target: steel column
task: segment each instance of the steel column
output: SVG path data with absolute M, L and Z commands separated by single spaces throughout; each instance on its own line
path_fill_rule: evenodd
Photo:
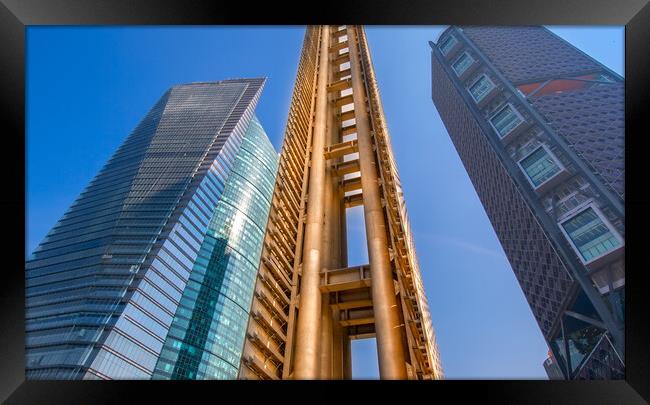
M 321 324 L 321 308 L 320 275 L 322 264 L 321 246 L 325 212 L 324 190 L 325 180 L 325 159 L 323 153 L 325 145 L 328 102 L 327 94 L 329 55 L 328 51 L 330 31 L 328 25 L 321 28 L 315 114 L 312 141 L 311 166 L 309 176 L 309 183 L 301 282 L 299 306 L 297 321 L 294 374 L 294 379 L 318 379 L 320 374 L 319 359 Z
M 359 58 L 359 46 L 355 27 L 348 29 L 352 83 L 362 186 L 364 198 L 364 212 L 368 250 L 372 279 L 372 294 L 380 375 L 382 379 L 408 379 L 405 361 L 404 350 L 390 259 L 388 248 L 389 244 L 379 185 L 377 169 L 370 128 L 363 75 Z
M 339 311 L 333 311 L 332 339 L 332 379 L 345 379 L 345 344 L 344 340 L 348 340 L 345 330 L 339 323 L 340 315 Z M 339 250 L 340 254 L 339 261 L 339 268 L 347 267 L 347 236 L 346 211 L 343 196 L 345 194 L 339 191 L 339 209 L 338 213 L 339 219 Z
M 351 352 L 351 340 L 345 334 L 342 341 L 343 363 L 343 379 L 352 379 Z

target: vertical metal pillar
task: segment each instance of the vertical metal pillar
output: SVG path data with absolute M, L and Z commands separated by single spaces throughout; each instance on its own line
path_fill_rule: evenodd
M 430 350 L 436 350 L 435 343 L 422 327 L 428 316 L 425 297 L 421 297 L 412 277 L 400 278 L 400 291 L 406 291 L 409 300 L 398 302 L 393 270 L 398 268 L 401 274 L 418 274 L 419 268 L 411 256 L 410 245 L 403 246 L 410 236 L 410 229 L 403 213 L 395 208 L 394 200 L 401 201 L 393 161 L 376 160 L 390 152 L 389 137 L 384 125 L 369 54 L 362 27 L 308 27 L 293 98 L 282 156 L 283 181 L 276 184 L 271 215 L 280 226 L 270 227 L 257 284 L 287 306 L 269 305 L 268 299 L 258 303 L 267 307 L 269 314 L 252 316 L 242 369 L 244 378 L 274 379 L 280 377 L 295 379 L 352 379 L 351 339 L 376 335 L 380 378 L 387 379 L 434 377 Z M 370 269 L 370 277 L 367 266 L 348 268 L 347 249 L 346 208 L 363 204 Z M 391 262 L 388 251 L 392 244 L 400 253 L 399 261 Z M 287 324 L 274 329 L 277 313 L 286 315 Z M 340 274 L 358 274 L 358 282 L 341 281 Z M 420 320 L 417 327 L 407 333 L 404 324 Z M 343 142 L 343 134 L 353 135 L 356 131 L 357 140 Z M 320 286 L 323 270 L 328 270 L 326 286 Z M 360 179 L 346 179 L 345 174 L 360 173 Z M 410 365 L 420 373 L 407 373 L 407 357 Z M 386 190 L 381 190 L 380 178 L 387 180 Z M 345 198 L 346 191 L 362 191 Z M 282 232 L 283 240 L 277 241 L 276 231 Z M 420 352 L 404 349 L 418 345 Z M 285 257 L 287 249 L 295 253 L 290 257 Z M 420 344 L 426 339 L 426 354 Z M 346 125 L 354 117 L 356 125 Z M 384 204 L 384 196 L 392 204 Z M 403 314 L 400 305 L 407 305 Z M 351 156 L 358 152 L 358 160 Z
M 324 379 L 331 379 L 332 338 L 332 316 L 329 304 L 329 294 L 325 293 L 321 295 L 321 314 L 320 321 L 321 325 L 320 346 L 320 367 L 319 378 Z M 333 227 L 331 215 L 325 214 L 322 244 L 322 252 L 321 267 L 326 268 L 332 268 L 333 262 L 332 257 L 334 253 L 333 242 Z M 330 204 L 332 191 L 330 185 L 332 179 L 328 170 L 325 177 L 325 184 L 324 193 L 327 213 Z
M 344 340 L 348 340 L 345 330 L 339 323 L 340 315 L 338 311 L 333 311 L 332 340 L 332 379 L 345 379 L 345 374 L 344 370 L 345 364 L 344 357 L 345 353 Z M 339 267 L 343 268 L 347 266 L 347 237 L 346 210 L 343 198 L 345 193 L 340 190 L 338 192 L 338 199 L 339 209 L 338 213 L 339 219 Z
M 343 344 L 343 339 L 347 338 L 344 333 L 343 329 L 339 323 L 339 312 L 334 310 L 332 324 L 332 369 L 331 378 L 336 380 L 344 378 L 343 365 L 344 367 L 343 356 L 344 351 Z
M 389 254 L 387 232 L 378 179 L 377 165 L 370 132 L 369 113 L 366 103 L 366 94 L 360 62 L 358 40 L 355 26 L 348 29 L 352 86 L 357 132 L 364 212 L 369 259 L 372 278 L 372 294 L 380 375 L 382 379 L 408 379 L 405 362 L 404 349 L 400 327 L 398 310 Z
M 324 191 L 325 181 L 325 159 L 323 153 L 325 145 L 328 101 L 327 96 L 327 88 L 329 60 L 329 54 L 328 50 L 330 33 L 328 26 L 322 26 L 321 31 L 318 74 L 316 93 L 316 103 L 312 147 L 305 232 L 298 318 L 297 319 L 294 375 L 294 379 L 318 379 L 320 374 L 319 359 L 321 324 L 321 306 L 320 275 L 322 264 L 322 239 L 325 211 Z
M 332 312 L 329 306 L 329 294 L 322 294 L 321 309 L 321 339 L 320 362 L 320 379 L 332 379 L 332 357 L 333 353 L 332 349 L 333 339 L 333 325 Z
M 340 214 L 342 195 L 339 185 L 340 179 L 333 169 L 331 164 L 326 164 L 325 169 L 325 205 L 324 232 L 322 252 L 323 252 L 322 267 L 329 269 L 341 268 L 341 255 L 341 218 Z M 330 306 L 330 294 L 325 292 L 322 296 L 321 309 L 321 340 L 320 379 L 333 379 L 333 361 L 335 346 L 334 328 L 338 327 L 338 317 L 334 320 L 334 314 Z M 340 136 L 338 128 L 338 123 L 328 99 L 326 134 L 326 141 L 329 146 L 340 142 Z M 327 77 L 330 83 L 334 81 L 332 66 L 328 63 Z M 340 344 L 336 345 L 340 352 Z
M 342 349 L 343 355 L 343 379 L 352 379 L 351 352 L 351 341 L 348 336 L 343 336 L 343 345 Z

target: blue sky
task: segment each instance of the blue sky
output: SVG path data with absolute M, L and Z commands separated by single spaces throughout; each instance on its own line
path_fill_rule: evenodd
M 241 77 L 269 77 L 256 112 L 278 151 L 281 143 L 305 27 L 27 27 L 27 228 L 26 255 L 30 253 L 161 95 L 173 84 Z M 436 39 L 443 27 L 425 26 L 367 27 L 367 35 L 410 217 L 446 378 L 547 378 L 542 366 L 548 350 L 503 251 L 430 97 L 430 50 L 427 41 Z M 624 27 L 548 27 L 556 33 L 619 74 L 623 75 Z M 356 378 L 375 378 L 378 374 L 374 340 L 353 341 L 353 373 Z M 349 213 L 350 264 L 366 263 L 367 259 L 360 208 Z

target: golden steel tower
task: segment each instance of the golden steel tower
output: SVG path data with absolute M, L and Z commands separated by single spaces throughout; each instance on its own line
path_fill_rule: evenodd
M 441 379 L 442 375 L 435 338 L 399 179 L 364 30 L 359 26 L 312 26 L 307 28 L 291 103 L 254 295 L 239 374 L 240 379 L 351 379 L 351 340 L 376 337 L 380 378 L 385 379 Z M 369 260 L 367 265 L 347 267 L 346 208 L 363 205 Z

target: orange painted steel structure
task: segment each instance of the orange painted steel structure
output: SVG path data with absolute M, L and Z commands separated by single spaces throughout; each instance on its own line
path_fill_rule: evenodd
M 306 31 L 288 118 L 277 177 L 239 374 L 244 379 L 351 379 L 351 339 L 376 337 L 380 376 L 384 379 L 441 379 L 443 375 L 402 191 L 364 30 L 359 26 L 309 26 Z M 363 205 L 369 260 L 368 265 L 347 268 L 346 208 Z

